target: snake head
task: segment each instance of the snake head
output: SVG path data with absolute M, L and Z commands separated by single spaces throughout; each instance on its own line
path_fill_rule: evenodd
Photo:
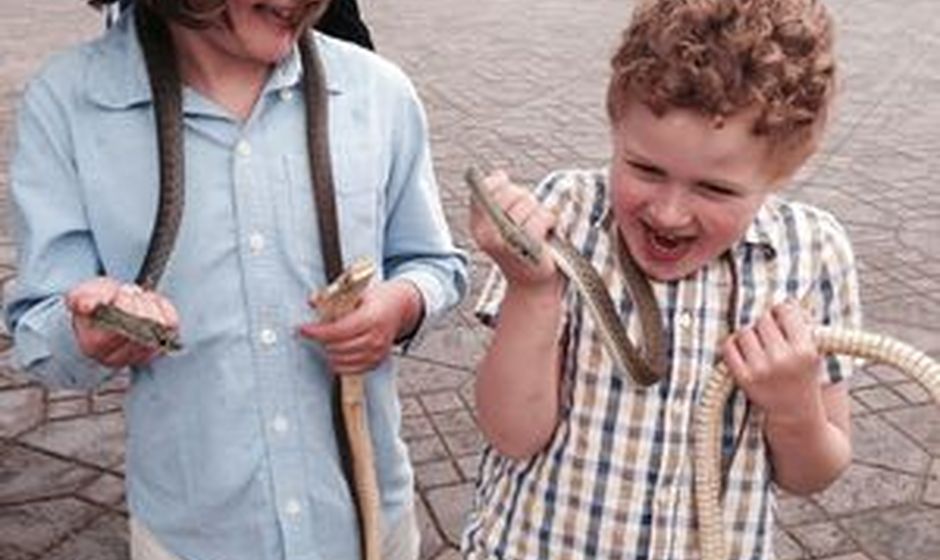
M 318 311 L 322 320 L 328 322 L 339 318 L 352 311 L 360 302 L 362 295 L 374 276 L 376 268 L 374 263 L 366 257 L 355 261 L 344 270 L 334 281 L 324 288 L 313 294 L 310 300 L 311 305 Z

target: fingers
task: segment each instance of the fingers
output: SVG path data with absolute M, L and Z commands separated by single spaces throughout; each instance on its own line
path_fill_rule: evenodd
M 494 203 L 504 211 L 510 221 L 524 229 L 533 237 L 537 239 L 544 238 L 546 234 L 554 224 L 555 216 L 539 204 L 534 195 L 528 190 L 512 183 L 503 171 L 496 171 L 484 179 L 483 187 L 489 194 Z M 477 201 L 473 200 L 471 207 L 471 221 L 475 230 L 485 230 L 491 240 L 499 237 L 498 233 L 486 214 Z M 481 227 L 485 224 L 486 228 Z
M 158 349 L 150 348 L 127 340 L 122 338 L 118 346 L 108 351 L 104 351 L 99 359 L 101 363 L 107 366 L 112 367 L 140 366 L 150 361 L 161 353 Z
M 804 352 L 816 352 L 816 345 L 812 337 L 811 319 L 806 311 L 795 302 L 786 302 L 773 307 L 772 313 L 785 339 L 795 348 Z
M 130 340 L 122 334 L 98 327 L 91 321 L 91 315 L 100 304 L 111 304 L 128 313 L 157 321 L 172 328 L 178 328 L 179 318 L 175 308 L 166 298 L 154 292 L 144 290 L 134 284 L 123 284 L 112 278 L 100 277 L 81 283 L 65 296 L 66 305 L 73 315 L 73 327 L 79 347 L 85 355 L 108 367 L 116 368 L 141 365 L 161 354 L 160 350 Z
M 133 284 L 122 284 L 117 291 L 113 304 L 124 311 L 137 316 L 153 320 L 169 327 L 177 327 L 179 321 L 175 310 L 166 298 L 155 292 L 143 289 Z
M 375 367 L 389 352 L 392 341 L 379 330 L 371 328 L 369 324 L 359 321 L 351 321 L 343 324 L 342 320 L 330 323 L 309 323 L 300 326 L 299 331 L 302 336 L 320 342 L 333 373 L 340 374 L 363 373 Z
M 84 282 L 80 284 L 66 294 L 65 300 L 67 308 L 75 315 L 89 316 L 98 305 L 113 302 L 116 298 L 121 285 L 118 281 L 110 278 L 101 277 Z
M 346 315 L 330 322 L 307 323 L 299 327 L 299 334 L 318 343 L 325 353 L 332 372 L 338 374 L 360 374 L 372 369 L 389 355 L 396 333 L 401 322 L 400 315 L 400 287 L 393 282 L 373 284 L 363 295 L 358 307 Z
M 811 377 L 820 359 L 806 316 L 796 303 L 786 302 L 775 306 L 752 326 L 741 329 L 728 338 L 722 346 L 722 356 L 730 373 L 740 385 L 748 386 L 772 378 L 791 378 Z

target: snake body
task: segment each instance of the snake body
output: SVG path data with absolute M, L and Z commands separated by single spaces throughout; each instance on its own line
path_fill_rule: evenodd
M 184 163 L 182 89 L 173 43 L 166 23 L 142 2 L 135 7 L 135 23 L 148 74 L 154 102 L 159 164 L 159 198 L 154 225 L 146 253 L 135 283 L 145 290 L 155 290 L 173 250 L 182 219 L 184 204 Z M 353 479 L 351 483 L 359 515 L 363 559 L 374 560 L 380 559 L 380 512 L 379 493 L 365 406 L 363 379 L 358 375 L 341 377 L 341 405 L 345 431 L 351 456 Z M 326 97 L 323 69 L 311 33 L 304 33 L 300 40 L 311 172 L 313 185 L 332 184 L 329 151 L 327 142 Z M 113 304 L 102 304 L 93 311 L 92 320 L 97 327 L 118 332 L 135 341 L 165 350 L 181 350 L 178 332 L 150 319 L 127 313 Z M 359 267 L 355 263 L 347 272 L 355 277 L 349 288 L 333 288 L 332 295 L 320 303 L 325 308 L 342 299 L 342 305 L 333 306 L 334 314 L 349 301 L 355 302 L 362 287 Z M 318 210 L 327 210 L 316 217 L 337 235 L 333 197 L 317 199 Z M 342 270 L 342 262 L 338 252 L 324 251 L 328 270 Z M 349 278 L 341 274 L 336 279 L 342 287 Z
M 509 218 L 491 197 L 484 186 L 479 171 L 472 167 L 466 171 L 465 178 L 472 195 L 506 241 L 522 258 L 536 265 L 545 251 L 580 294 L 597 326 L 597 330 L 606 349 L 621 372 L 629 373 L 638 384 L 648 387 L 663 378 L 667 368 L 667 360 L 661 315 L 649 282 L 633 261 L 622 242 L 618 242 L 618 257 L 627 285 L 639 314 L 643 341 L 642 352 L 637 349 L 625 331 L 605 283 L 588 260 L 566 239 L 551 232 L 545 243 L 533 239 Z
M 153 290 L 157 286 L 172 252 L 182 219 L 184 204 L 184 152 L 182 138 L 182 97 L 175 51 L 166 23 L 143 6 L 138 6 L 135 23 L 148 74 L 154 102 L 154 115 L 156 123 L 159 167 L 159 197 L 154 225 L 145 256 L 134 283 L 146 290 Z M 95 327 L 117 332 L 134 341 L 166 351 L 174 351 L 182 348 L 177 332 L 154 320 L 128 313 L 112 303 L 96 306 L 91 318 Z
M 701 556 L 702 560 L 728 560 L 721 501 L 720 442 L 724 406 L 735 385 L 724 364 L 720 364 L 707 381 L 695 414 L 695 454 L 694 458 L 695 492 Z M 844 354 L 890 365 L 909 376 L 926 388 L 936 402 L 940 405 L 940 364 L 922 352 L 890 337 L 860 331 L 818 326 L 813 329 L 813 337 L 820 352 L 830 354 Z

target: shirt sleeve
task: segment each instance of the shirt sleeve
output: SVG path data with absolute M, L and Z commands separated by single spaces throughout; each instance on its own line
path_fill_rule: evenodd
M 820 265 L 817 278 L 812 288 L 812 293 L 815 304 L 813 308 L 818 323 L 823 325 L 855 330 L 861 328 L 862 316 L 860 303 L 858 279 L 853 250 L 845 229 L 830 215 L 826 214 L 820 219 L 821 235 Z M 843 355 L 831 355 L 826 358 L 824 383 L 837 383 L 850 377 L 858 359 Z
M 429 147 L 426 117 L 416 93 L 408 80 L 402 76 L 403 84 L 397 103 L 393 142 L 395 149 L 389 178 L 384 239 L 383 265 L 386 278 L 408 280 L 418 289 L 423 301 L 423 315 L 417 328 L 404 339 L 406 347 L 437 321 L 444 312 L 454 307 L 464 296 L 467 290 L 467 258 L 464 252 L 455 247 L 443 211 L 433 171 Z
M 27 88 L 18 114 L 15 152 L 11 170 L 11 192 L 14 233 L 18 244 L 18 274 L 5 309 L 5 319 L 14 336 L 16 361 L 26 374 L 48 385 L 80 389 L 93 387 L 109 377 L 112 371 L 84 356 L 79 349 L 71 327 L 71 316 L 64 303 L 64 294 L 79 282 L 97 276 L 100 270 L 98 258 L 88 226 L 81 194 L 65 94 L 49 80 L 39 77 Z

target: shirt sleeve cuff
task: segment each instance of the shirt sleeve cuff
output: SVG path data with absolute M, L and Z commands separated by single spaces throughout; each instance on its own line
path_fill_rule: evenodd
M 440 282 L 433 274 L 418 270 L 409 270 L 395 277 L 409 282 L 416 288 L 422 300 L 422 310 L 421 315 L 416 325 L 412 330 L 395 341 L 401 348 L 403 354 L 407 354 L 410 348 L 419 343 L 424 337 L 429 329 L 437 322 L 444 311 L 449 307 L 446 296 Z
M 63 299 L 59 298 L 44 310 L 39 311 L 40 315 L 23 322 L 18 326 L 15 341 L 15 351 L 18 364 L 31 376 L 50 386 L 74 389 L 90 389 L 108 379 L 114 373 L 111 369 L 84 355 L 78 345 L 71 323 L 71 315 L 65 307 Z

